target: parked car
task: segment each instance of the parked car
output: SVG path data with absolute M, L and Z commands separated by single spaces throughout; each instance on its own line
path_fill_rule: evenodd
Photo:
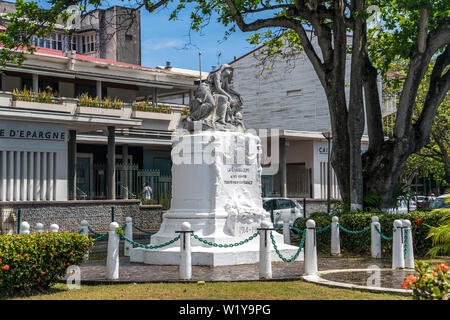
M 409 211 L 408 208 L 408 201 L 406 200 L 399 200 L 396 207 L 390 208 L 386 210 L 386 213 L 393 214 L 401 214 L 411 212 L 416 210 L 417 209 L 417 205 L 416 201 L 412 200 L 409 201 Z
M 450 209 L 450 194 L 445 194 L 436 198 L 430 206 L 430 209 L 439 209 L 446 208 Z
M 293 225 L 296 219 L 304 217 L 304 209 L 295 199 L 283 198 L 263 198 L 263 208 L 267 211 L 271 213 L 271 219 L 273 224 L 275 228 L 282 227 L 283 223 L 283 215 L 285 214 L 289 215 L 289 224 Z
M 416 203 L 417 208 L 428 208 L 431 202 L 431 197 L 423 196 L 415 196 L 414 199 Z

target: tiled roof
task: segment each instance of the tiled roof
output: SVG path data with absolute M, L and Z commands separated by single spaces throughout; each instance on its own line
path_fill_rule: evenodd
M 122 62 L 111 60 L 98 58 L 77 53 L 75 57 L 75 58 L 79 60 L 95 62 L 111 64 L 114 65 L 131 67 L 140 69 L 149 70 L 158 70 L 154 68 L 137 65 Z M 58 50 L 50 49 L 39 47 L 35 47 L 36 51 L 36 53 L 49 55 L 60 56 L 64 56 L 63 52 Z

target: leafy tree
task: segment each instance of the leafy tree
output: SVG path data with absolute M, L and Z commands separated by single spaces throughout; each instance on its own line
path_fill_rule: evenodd
M 388 207 L 394 186 L 406 164 L 407 158 L 427 144 L 435 114 L 450 87 L 450 74 L 448 68 L 450 61 L 450 12 L 447 0 L 230 0 L 161 0 L 154 2 L 147 0 L 136 0 L 134 7 L 143 8 L 151 12 L 172 2 L 177 4 L 169 19 L 176 19 L 182 10 L 191 10 L 191 28 L 198 31 L 214 17 L 228 28 L 226 36 L 239 30 L 258 34 L 251 37 L 252 44 L 263 40 L 269 46 L 268 54 L 280 53 L 282 46 L 294 47 L 300 45 L 309 59 L 325 91 L 329 107 L 333 140 L 331 159 L 336 174 L 342 197 L 350 202 L 352 210 L 362 208 L 364 194 L 380 194 L 382 207 Z M 407 70 L 399 98 L 392 138 L 385 141 L 379 95 L 377 88 L 378 77 L 385 74 L 397 61 L 405 61 Z M 12 18 L 14 23 L 12 28 L 8 27 L 7 33 L 17 37 L 28 28 L 27 36 L 35 30 L 18 22 L 26 15 L 32 21 L 43 17 L 33 5 L 29 5 L 19 0 L 18 4 L 20 9 Z M 417 120 L 413 121 L 414 107 L 420 84 L 424 78 L 433 56 L 436 60 L 431 73 L 423 106 Z M 96 7 L 101 6 L 102 0 L 89 0 L 85 2 L 62 0 L 50 0 L 51 10 L 55 12 L 63 12 L 69 5 L 79 3 Z M 376 5 L 379 10 L 380 23 L 377 28 L 369 28 L 369 5 Z M 369 150 L 361 158 L 361 139 L 366 117 L 369 139 Z M 348 101 L 345 94 L 346 82 L 346 63 L 347 53 L 351 56 L 349 95 Z M 314 46 L 305 29 L 313 28 L 318 46 Z M 280 32 L 284 34 L 287 41 L 277 41 Z M 48 27 L 56 18 L 48 17 Z M 20 42 L 20 37 L 13 39 Z M 351 41 L 347 40 L 350 33 Z

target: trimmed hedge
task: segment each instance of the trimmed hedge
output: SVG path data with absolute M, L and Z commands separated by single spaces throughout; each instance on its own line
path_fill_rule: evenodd
M 411 221 L 412 225 L 413 243 L 415 256 L 423 257 L 432 248 L 432 240 L 427 237 L 429 230 L 429 226 L 439 226 L 439 220 L 444 216 L 444 212 L 421 212 L 418 211 L 407 214 L 388 214 L 368 212 L 354 213 L 346 213 L 336 214 L 339 218 L 339 224 L 346 229 L 353 231 L 363 230 L 370 225 L 372 216 L 378 216 L 381 227 L 381 232 L 387 237 L 392 237 L 393 221 L 397 219 L 407 219 Z M 345 252 L 363 255 L 370 255 L 370 230 L 359 234 L 351 234 L 340 230 L 340 242 L 341 252 Z M 305 229 L 306 220 L 313 219 L 316 223 L 316 227 L 321 228 L 326 226 L 331 223 L 332 216 L 325 213 L 319 212 L 317 213 L 312 213 L 309 218 L 300 218 L 295 221 L 295 227 L 301 229 Z M 317 234 L 318 251 L 325 253 L 330 253 L 330 248 L 331 228 Z M 382 240 L 382 254 L 385 256 L 390 256 L 392 252 L 392 241 Z
M 75 233 L 57 232 L 38 233 L 13 235 L 4 235 L 0 236 L 0 292 L 8 292 L 16 290 L 31 289 L 45 289 L 57 281 L 59 277 L 65 276 L 66 271 L 69 266 L 79 264 L 83 261 L 83 257 L 89 250 L 93 243 L 87 236 Z

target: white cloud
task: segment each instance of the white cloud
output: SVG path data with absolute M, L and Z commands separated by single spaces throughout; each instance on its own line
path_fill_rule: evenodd
M 157 50 L 171 48 L 180 47 L 183 45 L 183 41 L 179 39 L 165 39 L 151 40 L 149 39 L 144 41 L 144 45 L 143 46 L 145 50 Z

